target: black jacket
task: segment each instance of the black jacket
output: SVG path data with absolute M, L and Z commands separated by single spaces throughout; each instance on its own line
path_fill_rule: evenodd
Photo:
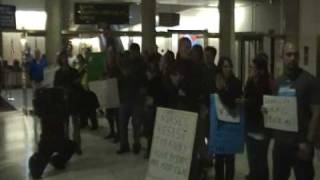
M 217 92 L 223 104 L 227 106 L 230 109 L 235 109 L 237 105 L 236 103 L 236 99 L 241 97 L 242 93 L 242 88 L 241 81 L 237 78 L 234 76 L 233 76 L 225 83 L 227 84 L 225 89 L 217 90 Z
M 257 80 L 252 79 L 251 77 L 247 82 L 245 88 L 245 92 L 244 92 L 246 100 L 245 108 L 246 120 L 246 127 L 248 132 L 260 133 L 264 133 L 265 130 L 264 125 L 263 112 L 262 114 L 261 110 L 263 103 L 263 96 L 272 94 L 272 81 L 267 77 L 262 77 Z

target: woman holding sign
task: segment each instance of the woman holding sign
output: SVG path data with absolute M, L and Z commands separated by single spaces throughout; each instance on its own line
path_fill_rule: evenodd
M 220 57 L 218 65 L 218 73 L 216 77 L 216 86 L 218 95 L 223 105 L 228 109 L 230 114 L 236 113 L 237 107 L 242 94 L 242 90 L 241 81 L 237 78 L 235 76 L 232 70 L 233 66 L 231 59 L 227 57 Z M 234 180 L 235 164 L 235 154 L 216 154 L 216 162 L 215 166 L 216 174 L 216 180 Z
M 268 161 L 267 157 L 270 138 L 264 126 L 264 121 L 263 114 L 261 110 L 263 103 L 263 95 L 272 94 L 272 80 L 270 77 L 268 69 L 267 55 L 263 54 L 259 54 L 253 61 L 252 74 L 249 78 L 246 84 L 244 93 L 246 100 L 245 108 L 246 112 L 246 128 L 247 136 L 246 141 L 248 158 L 249 166 L 249 173 L 246 180 L 269 180 L 269 176 Z

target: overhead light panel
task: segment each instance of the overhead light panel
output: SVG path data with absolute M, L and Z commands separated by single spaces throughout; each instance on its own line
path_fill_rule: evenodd
M 46 29 L 46 25 L 47 15 L 45 11 L 27 11 L 20 10 L 16 11 L 16 28 L 19 30 L 44 30 Z

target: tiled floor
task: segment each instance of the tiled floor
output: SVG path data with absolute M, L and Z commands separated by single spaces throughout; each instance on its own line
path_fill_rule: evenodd
M 43 176 L 45 180 L 67 180 L 71 179 L 82 180 L 143 180 L 146 172 L 148 163 L 143 157 L 143 153 L 137 156 L 130 153 L 122 156 L 116 155 L 117 145 L 103 139 L 103 137 L 106 133 L 107 129 L 105 120 L 100 119 L 100 123 L 103 127 L 95 132 L 88 130 L 84 130 L 82 133 L 83 145 L 83 156 L 74 156 L 69 164 L 67 169 L 63 171 L 55 171 L 49 165 Z M 26 180 L 31 179 L 28 174 L 27 161 L 28 159 L 35 149 L 34 142 L 33 117 L 26 117 L 19 111 L 12 111 L 14 112 L 0 113 L 0 180 Z M 236 163 L 236 176 L 235 180 L 244 180 L 244 176 L 247 172 L 247 163 L 245 155 L 238 155 Z M 20 91 L 15 91 L 12 93 L 16 100 L 14 103 L 18 108 L 21 107 L 21 97 L 19 97 Z M 320 167 L 317 163 L 317 175 L 316 180 L 320 180 Z M 210 171 L 210 175 L 209 180 L 213 180 L 214 171 Z

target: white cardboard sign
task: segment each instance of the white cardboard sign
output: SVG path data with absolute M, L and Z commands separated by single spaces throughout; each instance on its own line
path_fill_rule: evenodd
M 110 79 L 97 81 L 93 81 L 89 83 L 89 86 L 92 91 L 96 94 L 99 101 L 101 107 L 110 108 L 116 108 L 120 107 L 119 93 L 118 86 L 118 82 L 116 78 L 112 78 Z
M 190 112 L 170 109 L 164 108 L 158 108 L 156 115 L 156 120 L 153 138 L 152 147 L 149 163 L 148 172 L 147 170 L 146 180 L 188 180 L 189 176 L 194 142 L 195 137 L 198 114 Z
M 265 95 L 264 98 L 264 105 L 263 105 L 267 112 L 265 113 L 264 114 L 264 123 L 266 128 L 274 129 L 284 131 L 294 132 L 298 132 L 298 122 L 297 105 L 297 101 L 296 97 L 273 96 L 269 96 Z

